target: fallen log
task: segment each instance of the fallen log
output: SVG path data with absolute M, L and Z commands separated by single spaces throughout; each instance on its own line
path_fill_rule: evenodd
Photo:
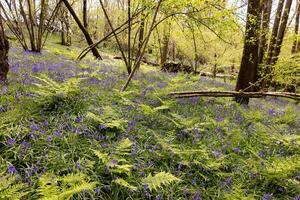
M 259 98 L 269 96 L 276 97 L 280 97 L 292 99 L 298 101 L 300 101 L 300 94 L 295 93 L 279 92 L 247 92 L 227 91 L 187 91 L 185 92 L 175 92 L 168 94 L 171 96 L 177 98 L 181 98 L 200 97 L 242 97 L 255 98 Z

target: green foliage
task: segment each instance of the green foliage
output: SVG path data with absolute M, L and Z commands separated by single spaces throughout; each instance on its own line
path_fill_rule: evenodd
M 109 172 L 122 174 L 123 173 L 127 174 L 131 172 L 133 165 L 127 164 L 128 162 L 125 158 L 124 156 L 128 156 L 132 149 L 131 147 L 133 143 L 127 138 L 123 140 L 116 146 L 114 151 L 110 155 L 103 153 L 99 151 L 93 150 L 94 153 L 110 171 Z
M 143 184 L 146 184 L 149 188 L 151 190 L 156 190 L 165 185 L 165 186 L 171 184 L 172 182 L 176 182 L 180 180 L 179 179 L 171 174 L 169 173 L 163 172 L 159 172 L 161 173 L 158 173 L 153 176 L 150 174 L 145 178 L 142 180 Z
M 26 192 L 25 193 L 24 188 L 26 188 L 26 185 L 17 181 L 16 179 L 17 178 L 10 175 L 8 175 L 0 174 L 0 199 L 3 200 L 16 200 L 20 199 L 25 196 L 28 192 Z
M 83 192 L 89 191 L 93 191 L 96 185 L 96 183 L 87 181 L 85 175 L 78 173 L 80 174 L 71 174 L 61 177 L 57 177 L 52 174 L 46 174 L 39 178 L 39 184 L 38 191 L 41 195 L 41 199 L 49 200 L 64 199 L 70 199 L 75 195 L 77 195 Z
M 36 96 L 35 99 L 36 103 L 40 106 L 46 111 L 56 111 L 60 109 L 63 109 L 66 104 L 71 109 L 80 109 L 83 105 L 82 99 L 78 98 L 80 91 L 79 85 L 82 79 L 80 78 L 70 78 L 67 82 L 59 83 L 51 79 L 45 75 L 41 75 L 40 77 L 34 77 L 41 83 L 36 83 L 34 88 L 33 86 L 32 91 Z
M 125 122 L 124 120 L 120 118 L 118 113 L 114 108 L 109 106 L 104 106 L 101 112 L 101 115 L 97 115 L 91 112 L 87 112 L 86 116 L 87 118 L 88 119 L 95 123 L 95 125 L 100 126 L 98 125 L 103 125 L 108 128 L 113 129 L 123 129 L 124 122 Z
M 137 190 L 137 187 L 134 186 L 128 183 L 128 182 L 121 178 L 119 178 L 113 181 L 113 183 L 115 183 L 126 188 L 130 189 L 131 190 L 135 190 L 133 191 Z

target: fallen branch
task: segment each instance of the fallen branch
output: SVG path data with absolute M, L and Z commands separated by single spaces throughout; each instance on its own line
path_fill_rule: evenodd
M 181 98 L 200 97 L 239 97 L 258 98 L 265 97 L 267 96 L 280 97 L 292 99 L 298 101 L 300 101 L 300 94 L 295 93 L 279 92 L 246 92 L 228 91 L 188 91 L 184 92 L 175 92 L 168 94 L 176 98 Z

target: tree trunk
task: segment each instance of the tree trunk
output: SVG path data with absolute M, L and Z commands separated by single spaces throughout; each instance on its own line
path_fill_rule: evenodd
M 271 36 L 270 39 L 268 53 L 267 61 L 266 62 L 267 66 L 266 73 L 269 73 L 269 65 L 273 64 L 272 63 L 273 52 L 275 48 L 277 39 L 277 34 L 278 32 L 281 19 L 282 12 L 285 0 L 279 0 L 278 6 L 277 9 L 274 23 Z
M 66 6 L 72 16 L 80 29 L 83 33 L 88 44 L 89 45 L 93 45 L 94 42 L 93 41 L 90 35 L 81 22 L 75 12 L 72 7 L 69 3 L 68 0 L 62 0 Z M 92 52 L 94 56 L 98 59 L 102 59 L 102 58 L 96 47 L 94 47 L 93 49 L 92 47 Z
M 7 74 L 9 70 L 8 55 L 9 47 L 9 43 L 5 35 L 4 28 L 2 21 L 1 12 L 0 13 L 0 83 L 2 83 L 6 82 L 7 78 Z
M 88 16 L 87 11 L 88 13 L 87 8 L 87 0 L 83 0 L 83 24 L 85 29 L 88 29 Z
M 66 46 L 67 42 L 66 44 L 66 33 L 65 35 L 66 31 L 64 23 L 64 21 L 61 21 L 61 45 L 62 45 Z
M 168 24 L 166 25 L 165 26 L 163 32 L 163 37 L 161 43 L 161 56 L 160 63 L 162 67 L 166 62 L 168 57 L 169 48 L 170 34 L 170 25 Z
M 299 33 L 299 29 L 300 13 L 300 1 L 298 1 L 298 7 L 296 16 L 295 25 L 295 29 L 294 31 L 295 37 L 292 48 L 292 54 L 300 52 L 298 50 L 300 49 L 299 45 L 298 47 L 299 43 L 299 38 L 298 38 L 300 34 Z
M 274 65 L 278 60 L 279 55 L 281 51 L 281 48 L 285 34 L 288 21 L 289 15 L 291 8 L 291 7 L 293 0 L 287 0 L 286 3 L 285 8 L 283 13 L 282 18 L 278 32 L 275 49 L 274 50 L 274 54 L 273 54 L 271 63 Z
M 272 0 L 265 0 L 264 2 L 262 14 L 261 31 L 259 47 L 259 64 L 262 64 L 263 62 L 264 57 L 267 47 L 266 42 L 267 42 L 266 38 L 269 32 L 269 27 L 271 14 L 272 6 Z
M 257 88 L 252 85 L 257 81 L 258 75 L 258 58 L 259 38 L 260 22 L 259 24 L 260 12 L 260 0 L 248 0 L 248 6 L 246 26 L 246 30 L 245 37 L 243 54 L 240 69 L 236 86 L 236 91 L 243 91 L 247 92 L 256 91 Z M 249 97 L 236 97 L 235 99 L 238 103 L 247 104 L 249 103 Z

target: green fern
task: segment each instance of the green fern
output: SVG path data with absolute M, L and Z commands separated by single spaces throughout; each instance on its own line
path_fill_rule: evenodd
M 122 186 L 131 190 L 135 190 L 133 191 L 137 190 L 137 187 L 134 186 L 128 183 L 128 182 L 121 178 L 119 178 L 115 180 L 112 182 L 118 185 Z
M 26 187 L 25 184 L 19 183 L 16 180 L 16 178 L 9 175 L 1 175 L 0 173 L 0 200 L 16 200 L 20 199 L 25 196 L 28 192 L 25 192 L 24 189 Z
M 171 174 L 170 173 L 162 172 L 161 172 L 152 177 L 151 173 L 150 175 L 142 180 L 143 184 L 149 185 L 148 186 L 150 190 L 156 190 L 165 185 L 165 186 L 170 184 L 170 183 L 179 181 L 181 179 L 179 179 Z
M 104 106 L 106 107 L 103 107 L 103 112 L 101 115 L 97 115 L 91 112 L 89 112 L 86 114 L 86 118 L 93 122 L 94 124 L 99 125 L 104 125 L 108 128 L 115 129 L 124 129 L 122 125 L 126 122 L 122 119 L 120 119 L 118 112 L 112 107 L 108 106 Z
M 46 174 L 39 178 L 39 184 L 38 191 L 41 195 L 41 199 L 46 200 L 68 199 L 70 199 L 75 195 L 81 193 L 81 192 L 90 190 L 91 191 L 95 188 L 96 184 L 95 182 L 88 182 L 86 179 L 85 175 L 81 174 L 70 174 L 66 176 L 62 177 L 55 177 L 54 175 L 50 174 Z
M 115 153 L 119 155 L 129 155 L 132 149 L 131 148 L 132 144 L 133 146 L 133 142 L 128 139 L 127 137 L 126 139 L 122 140 L 116 148 Z
M 123 140 L 116 146 L 116 147 L 112 154 L 106 154 L 96 150 L 92 150 L 96 156 L 100 159 L 105 166 L 109 168 L 110 172 L 115 173 L 130 173 L 133 166 L 133 165 L 128 164 L 128 161 L 123 157 L 130 154 L 131 148 L 133 143 L 127 138 Z
M 78 78 L 72 78 L 67 81 L 63 83 L 58 83 L 54 81 L 45 75 L 41 75 L 41 77 L 34 77 L 42 83 L 40 84 L 35 84 L 35 86 L 36 86 L 32 92 L 42 97 L 51 97 L 55 96 L 60 97 L 62 98 L 67 97 L 71 94 L 76 94 L 80 93 L 79 84 L 82 79 Z

